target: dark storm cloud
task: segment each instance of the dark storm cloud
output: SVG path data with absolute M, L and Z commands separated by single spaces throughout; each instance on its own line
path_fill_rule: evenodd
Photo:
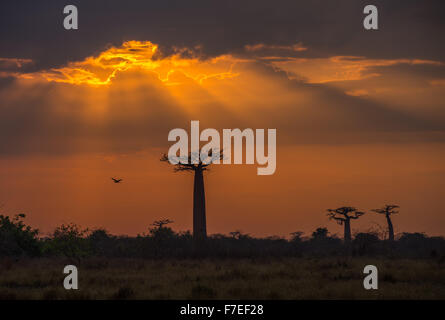
M 220 1 L 198 0 L 149 0 L 72 0 L 68 2 L 79 8 L 79 31 L 66 31 L 62 27 L 64 2 L 52 0 L 13 0 L 2 1 L 0 24 L 0 57 L 29 58 L 37 62 L 32 66 L 35 70 L 58 66 L 70 61 L 78 60 L 102 50 L 108 45 L 119 45 L 126 40 L 149 40 L 167 48 L 174 46 L 194 47 L 201 44 L 203 53 L 210 56 L 242 51 L 245 45 L 260 43 L 283 45 L 290 45 L 300 42 L 310 49 L 300 55 L 320 56 L 353 55 L 380 58 L 399 58 L 442 59 L 445 55 L 445 50 L 443 41 L 445 5 L 443 0 L 419 1 L 412 0 L 372 1 L 379 9 L 380 31 L 365 31 L 362 26 L 363 10 L 368 1 L 354 0 L 323 1 L 269 0 L 236 0 Z

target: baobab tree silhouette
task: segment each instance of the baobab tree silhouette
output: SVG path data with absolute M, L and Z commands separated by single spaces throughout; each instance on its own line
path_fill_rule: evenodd
M 179 156 L 170 157 L 166 154 L 163 155 L 160 160 L 164 162 L 168 162 L 174 165 L 174 172 L 180 172 L 185 171 L 194 173 L 193 213 L 193 238 L 198 241 L 201 241 L 207 238 L 206 223 L 206 210 L 205 201 L 204 178 L 203 172 L 209 170 L 209 166 L 217 160 L 223 160 L 223 152 L 217 152 L 213 153 L 212 150 L 208 153 L 194 152 L 190 152 L 187 157 L 177 157 Z
M 395 209 L 401 208 L 397 205 L 386 205 L 380 209 L 376 209 L 370 210 L 379 214 L 384 214 L 386 217 L 388 228 L 389 241 L 393 242 L 394 240 L 394 230 L 390 215 L 399 213 L 399 211 Z
M 351 232 L 350 219 L 357 219 L 361 216 L 365 214 L 365 212 L 358 211 L 355 207 L 341 207 L 336 209 L 327 209 L 328 213 L 327 214 L 330 220 L 335 220 L 339 224 L 344 226 L 344 243 L 351 243 Z
M 151 225 L 158 229 L 164 228 L 162 227 L 165 225 L 170 224 L 174 222 L 174 221 L 167 219 L 161 219 L 163 220 L 158 220 L 154 221 Z

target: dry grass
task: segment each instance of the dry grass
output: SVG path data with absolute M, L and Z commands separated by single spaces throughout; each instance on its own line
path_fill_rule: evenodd
M 287 258 L 271 260 L 228 260 L 171 260 L 157 261 L 137 259 L 90 259 L 75 263 L 63 259 L 0 260 L 0 299 L 445 299 L 445 268 L 432 260 L 399 260 L 355 258 L 325 258 L 321 259 L 307 258 Z M 66 291 L 63 287 L 63 267 L 68 264 L 76 264 L 79 270 L 79 290 Z M 379 289 L 366 291 L 363 287 L 363 267 L 367 264 L 377 265 L 379 272 Z

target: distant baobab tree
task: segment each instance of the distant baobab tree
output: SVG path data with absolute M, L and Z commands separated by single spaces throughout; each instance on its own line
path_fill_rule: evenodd
M 193 205 L 193 238 L 196 240 L 203 240 L 207 238 L 206 225 L 206 211 L 205 202 L 204 179 L 203 172 L 208 170 L 208 167 L 216 160 L 222 160 L 224 155 L 220 152 L 213 154 L 211 150 L 208 154 L 195 152 L 191 152 L 186 158 L 177 156 L 173 159 L 176 164 L 172 164 L 175 172 L 180 172 L 185 171 L 194 173 L 194 182 Z M 171 163 L 167 154 L 164 154 L 160 160 L 162 161 Z
M 170 224 L 174 222 L 174 221 L 167 219 L 161 219 L 163 220 L 158 220 L 154 221 L 151 225 L 158 228 L 159 229 L 163 228 L 164 225 Z
M 370 210 L 379 214 L 384 214 L 386 217 L 387 222 L 388 226 L 388 231 L 389 239 L 390 241 L 394 241 L 394 230 L 393 225 L 391 219 L 391 215 L 399 213 L 399 211 L 395 209 L 401 208 L 397 205 L 386 205 L 380 209 L 376 209 Z
M 355 207 L 341 207 L 336 209 L 327 209 L 328 213 L 327 214 L 330 219 L 335 220 L 339 224 L 344 226 L 344 243 L 350 243 L 351 239 L 351 232 L 350 219 L 357 219 L 361 216 L 365 214 L 365 212 L 358 211 Z

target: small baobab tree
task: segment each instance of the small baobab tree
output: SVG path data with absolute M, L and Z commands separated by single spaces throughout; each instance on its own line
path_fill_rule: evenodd
M 173 223 L 174 221 L 167 219 L 160 219 L 162 220 L 157 220 L 152 223 L 151 225 L 158 229 L 162 229 L 164 225 L 167 225 Z
M 384 207 L 377 209 L 370 210 L 377 213 L 385 215 L 387 221 L 388 227 L 388 236 L 390 241 L 394 241 L 394 230 L 391 218 L 391 215 L 396 214 L 400 211 L 396 210 L 400 207 L 397 205 L 385 205 Z
M 211 150 L 207 153 L 201 152 L 191 152 L 187 157 L 173 156 L 169 157 L 166 153 L 161 157 L 161 161 L 168 162 L 174 166 L 174 172 L 190 172 L 194 173 L 193 211 L 193 238 L 199 241 L 207 238 L 206 225 L 206 209 L 205 202 L 204 179 L 203 173 L 208 170 L 211 164 L 223 159 L 222 151 L 217 153 Z
M 350 219 L 357 219 L 361 216 L 365 214 L 365 212 L 360 211 L 354 207 L 341 207 L 336 209 L 327 209 L 329 219 L 334 220 L 340 225 L 344 225 L 344 243 L 350 243 L 351 239 L 351 232 Z

